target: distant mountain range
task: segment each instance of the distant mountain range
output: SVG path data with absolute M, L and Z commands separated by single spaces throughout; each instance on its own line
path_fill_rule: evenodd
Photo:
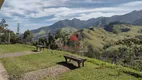
M 133 25 L 137 25 L 142 26 L 142 19 L 139 19 L 137 20 L 132 23 Z
M 55 33 L 57 29 L 67 27 L 71 27 L 79 30 L 80 29 L 87 28 L 91 26 L 98 27 L 96 26 L 103 27 L 105 25 L 111 23 L 109 22 L 113 22 L 118 21 L 132 24 L 142 26 L 142 10 L 138 11 L 134 11 L 130 13 L 123 15 L 119 15 L 118 17 L 118 15 L 110 17 L 105 17 L 93 18 L 85 21 L 85 20 L 74 19 L 70 20 L 67 19 L 59 21 L 53 24 L 53 25 L 42 27 L 38 29 L 32 30 L 32 33 L 36 35 L 37 36 L 39 36 L 40 33 L 40 35 L 43 34 L 43 35 L 49 32 Z

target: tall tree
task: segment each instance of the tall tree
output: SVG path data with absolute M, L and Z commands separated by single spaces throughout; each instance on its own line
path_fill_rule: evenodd
M 16 33 L 18 37 L 20 33 L 20 24 L 18 22 L 17 27 L 17 33 Z
M 55 35 L 56 40 L 57 39 L 63 37 L 64 34 L 63 34 L 61 29 L 58 29 Z
M 0 23 L 2 28 L 5 28 L 9 25 L 7 23 L 6 25 L 6 20 L 5 19 L 1 19 L 1 22 Z
M 51 49 L 57 49 L 58 47 L 55 41 L 55 37 L 50 33 L 48 35 L 48 47 Z
M 67 33 L 63 31 L 61 30 L 63 29 L 58 29 L 55 35 L 56 40 L 57 39 L 60 39 L 63 44 L 66 45 L 67 44 L 67 40 L 69 33 Z
M 2 35 L 7 34 L 8 34 L 8 38 L 4 38 L 4 42 L 7 42 L 7 40 L 9 44 L 10 42 L 10 33 L 8 29 L 7 28 L 8 24 L 6 24 L 6 20 L 5 19 L 1 19 L 0 24 L 0 32 L 1 34 L 0 35 L 3 39 Z
M 33 36 L 32 32 L 29 31 L 31 30 L 28 30 L 24 32 L 24 34 L 23 38 L 25 41 L 26 42 L 31 42 L 33 38 Z

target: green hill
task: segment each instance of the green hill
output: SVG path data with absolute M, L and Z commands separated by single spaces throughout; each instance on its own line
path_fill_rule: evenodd
M 142 52 L 142 48 L 141 43 L 142 45 L 142 39 L 139 38 L 142 36 L 141 32 L 142 28 L 141 26 L 135 26 L 128 24 L 120 23 L 122 24 L 115 24 L 107 25 L 107 27 L 103 28 L 99 28 L 95 27 L 95 28 L 84 29 L 80 31 L 76 32 L 79 34 L 81 33 L 83 36 L 82 42 L 81 46 L 85 46 L 84 47 L 88 46 L 88 52 L 83 54 L 84 55 L 89 57 L 96 58 L 112 63 L 129 67 L 134 68 L 134 69 L 142 71 L 141 65 L 142 61 L 142 57 L 141 52 Z M 105 29 L 108 28 L 107 30 Z
M 34 34 L 34 40 L 36 40 L 41 37 L 48 37 L 48 33 L 51 32 L 49 33 L 55 34 L 59 28 L 60 29 L 62 30 L 60 31 L 67 33 L 65 34 L 70 34 L 76 32 L 78 30 L 76 28 L 67 26 L 68 27 L 58 28 L 57 28 L 53 31 L 51 31 L 51 29 L 47 27 L 44 27 L 37 30 L 31 32 Z
M 120 40 L 132 38 L 135 38 L 137 36 L 142 36 L 142 34 L 138 31 L 142 30 L 142 27 L 138 26 L 127 25 L 123 24 L 116 24 L 114 25 L 112 26 L 114 27 L 111 27 L 113 31 L 109 31 L 109 32 L 102 28 L 97 28 L 87 29 L 83 29 L 83 32 L 82 32 L 85 37 L 84 39 L 86 39 L 88 43 L 94 46 L 94 48 L 103 48 L 104 45 L 110 43 L 114 43 Z M 129 30 L 125 32 L 126 31 L 119 31 L 124 29 L 129 29 Z M 118 31 L 116 34 L 115 31 Z

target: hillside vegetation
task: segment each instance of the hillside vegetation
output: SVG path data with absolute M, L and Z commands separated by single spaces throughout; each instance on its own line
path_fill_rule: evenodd
M 42 28 L 36 31 L 31 32 L 34 33 L 34 39 L 37 40 L 39 38 L 43 38 L 48 37 L 47 34 L 50 33 L 55 34 L 59 29 L 63 32 L 61 33 L 69 34 L 73 33 L 77 31 L 77 29 L 69 26 L 68 27 L 58 28 L 53 31 L 50 30 L 52 29 L 48 29 L 48 27 L 44 29 L 44 27 L 42 30 Z
M 112 32 L 108 32 L 102 28 L 93 28 L 93 30 L 88 29 L 84 29 L 83 32 L 83 33 L 85 37 L 85 39 L 88 39 L 86 40 L 96 48 L 103 48 L 104 43 L 105 44 L 117 42 L 117 41 L 122 40 L 127 38 L 127 39 L 131 38 L 135 38 L 135 36 L 139 36 L 142 35 L 142 34 L 138 32 L 142 29 L 142 27 L 136 26 L 127 26 L 122 24 L 120 25 L 113 25 L 115 26 L 119 26 L 116 28 L 120 28 L 122 26 L 123 27 L 127 27 L 131 30 L 127 32 L 119 32 L 119 30 L 117 34 L 116 34 Z
M 141 47 L 142 42 L 141 38 L 142 34 L 141 33 L 142 27 L 138 26 L 135 26 L 128 24 L 121 23 L 117 24 L 110 23 L 108 26 L 107 24 L 105 28 L 95 28 L 83 29 L 83 30 L 78 32 L 78 33 L 82 33 L 83 37 L 82 42 L 83 40 L 82 46 L 88 46 L 88 53 L 84 53 L 84 55 L 89 57 L 96 58 L 112 63 L 129 67 L 131 67 L 138 70 L 142 71 L 141 65 L 142 63 L 142 54 L 141 56 L 142 46 Z

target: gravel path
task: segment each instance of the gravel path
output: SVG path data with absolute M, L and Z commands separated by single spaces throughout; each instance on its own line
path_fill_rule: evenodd
M 51 68 L 36 70 L 38 71 L 29 72 L 23 75 L 23 77 L 19 80 L 40 80 L 41 78 L 50 76 L 51 77 L 55 77 L 61 74 L 70 70 L 69 68 L 61 65 L 55 65 L 57 66 L 49 67 Z
M 2 63 L 0 61 L 0 80 L 8 80 L 8 76 L 7 72 L 4 67 Z
M 28 52 L 24 52 L 10 53 L 0 54 L 0 58 L 13 57 L 25 55 L 30 54 L 35 54 L 39 52 L 35 52 L 29 51 Z M 0 80 L 8 80 L 8 76 L 9 77 L 6 70 L 5 69 L 2 63 L 0 61 Z
M 0 54 L 0 58 L 13 57 L 15 57 L 24 55 L 31 54 L 35 54 L 39 52 L 26 51 L 28 52 L 23 52 L 11 53 Z
M 62 65 L 58 64 L 55 66 L 44 69 L 42 69 L 26 73 L 23 75 L 21 76 L 23 77 L 19 80 L 39 80 L 44 77 L 55 77 L 63 73 L 72 70 L 70 69 L 75 69 L 71 67 L 67 67 L 67 65 L 65 65 L 65 66 L 61 64 Z M 12 53 L 0 54 L 0 58 L 13 57 L 14 57 L 30 54 L 36 54 L 40 52 L 34 52 L 30 51 L 28 52 L 22 52 Z M 2 63 L 0 61 L 0 80 L 8 80 L 9 77 Z M 71 65 L 69 64 L 69 66 L 73 66 Z

